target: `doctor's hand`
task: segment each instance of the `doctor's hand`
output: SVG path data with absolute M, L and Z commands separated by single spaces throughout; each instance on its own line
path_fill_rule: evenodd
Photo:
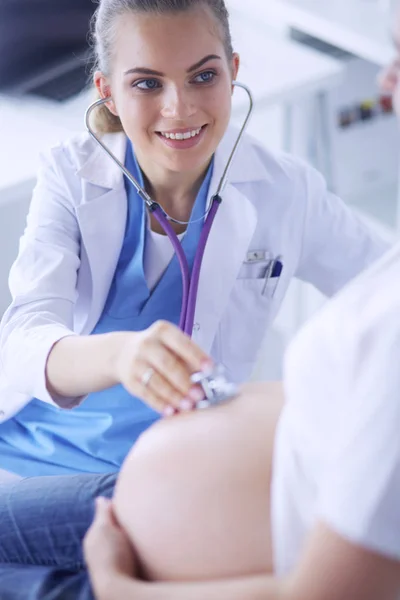
M 158 321 L 146 330 L 139 332 L 124 332 L 122 339 L 115 361 L 115 373 L 117 381 L 122 384 L 129 393 L 142 399 L 155 410 L 169 417 L 177 411 L 193 409 L 198 401 L 203 399 L 204 395 L 200 387 L 192 384 L 190 378 L 193 373 L 209 368 L 212 364 L 211 359 L 185 334 L 173 324 L 163 321 Z

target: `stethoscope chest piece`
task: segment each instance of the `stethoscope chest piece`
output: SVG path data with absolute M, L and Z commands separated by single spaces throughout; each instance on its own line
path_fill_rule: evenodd
M 202 401 L 198 402 L 196 406 L 197 409 L 203 409 L 218 405 L 232 399 L 238 395 L 238 389 L 235 384 L 228 380 L 224 367 L 219 364 L 208 371 L 195 373 L 191 376 L 192 383 L 200 385 L 202 387 L 205 397 Z

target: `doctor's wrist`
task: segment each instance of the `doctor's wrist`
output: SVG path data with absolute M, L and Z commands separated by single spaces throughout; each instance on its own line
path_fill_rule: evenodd
M 121 331 L 103 334 L 84 336 L 68 336 L 62 339 L 53 346 L 47 358 L 46 369 L 46 382 L 48 391 L 58 397 L 73 398 L 83 397 L 88 394 L 110 388 L 119 383 L 114 364 L 121 347 L 124 343 L 124 335 Z
M 107 378 L 111 381 L 113 386 L 122 383 L 121 378 L 121 369 L 120 365 L 122 360 L 123 360 L 124 350 L 130 337 L 136 333 L 132 332 L 119 331 L 105 334 L 108 338 L 107 342 L 108 354 L 106 359 L 107 371 Z

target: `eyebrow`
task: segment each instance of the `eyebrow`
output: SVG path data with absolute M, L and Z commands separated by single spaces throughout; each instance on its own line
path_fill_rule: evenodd
M 129 71 L 124 72 L 124 75 L 136 74 L 151 75 L 155 76 L 164 77 L 165 73 L 144 67 L 137 67 L 127 70 Z M 220 56 L 214 54 L 210 54 L 205 57 L 187 69 L 186 73 L 190 73 L 198 69 L 206 63 L 214 59 L 221 60 Z

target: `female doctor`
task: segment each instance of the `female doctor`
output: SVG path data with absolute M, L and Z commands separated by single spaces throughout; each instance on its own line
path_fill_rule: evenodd
M 181 277 L 171 244 L 130 183 L 87 133 L 53 149 L 41 167 L 18 257 L 9 276 L 13 300 L 1 323 L 0 438 L 0 469 L 21 476 L 117 472 L 135 439 L 161 415 L 192 408 L 201 393 L 190 381 L 190 375 L 214 361 L 223 363 L 236 382 L 247 379 L 251 371 L 266 328 L 275 317 L 293 275 L 313 284 L 330 296 L 384 252 L 388 246 L 367 228 L 335 197 L 328 193 L 321 175 L 291 156 L 274 156 L 248 136 L 241 145 L 208 241 L 201 270 L 192 340 L 177 328 L 182 297 Z M 101 0 L 96 14 L 94 39 L 97 59 L 94 81 L 100 96 L 112 98 L 99 114 L 97 125 L 108 148 L 136 175 L 152 198 L 175 219 L 190 225 L 174 225 L 192 267 L 207 205 L 216 188 L 237 134 L 229 126 L 232 86 L 239 69 L 239 56 L 232 50 L 227 11 L 223 0 Z M 279 259 L 283 267 L 267 277 L 271 261 Z

